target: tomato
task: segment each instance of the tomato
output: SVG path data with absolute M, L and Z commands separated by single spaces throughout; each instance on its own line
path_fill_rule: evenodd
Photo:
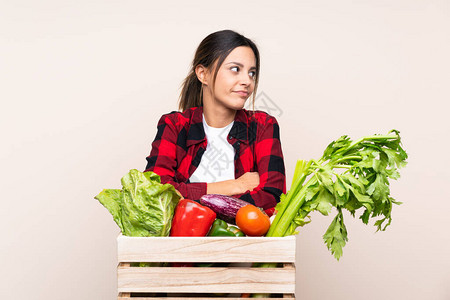
M 244 206 L 239 209 L 236 215 L 236 224 L 246 235 L 251 236 L 262 236 L 269 230 L 270 224 L 270 220 L 268 216 L 258 208 L 255 206 L 250 204 Z

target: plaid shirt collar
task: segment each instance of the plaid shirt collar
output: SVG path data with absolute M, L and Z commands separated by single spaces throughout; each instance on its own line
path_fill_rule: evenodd
M 206 138 L 202 120 L 203 107 L 194 107 L 196 108 L 191 108 L 193 111 L 191 116 L 190 125 L 188 132 L 186 144 L 189 148 L 189 146 L 203 142 Z M 243 109 L 237 111 L 235 116 L 234 123 L 232 127 L 228 136 L 229 141 L 233 143 L 234 139 L 235 139 L 247 144 L 248 142 L 248 131 L 249 125 L 247 116 Z

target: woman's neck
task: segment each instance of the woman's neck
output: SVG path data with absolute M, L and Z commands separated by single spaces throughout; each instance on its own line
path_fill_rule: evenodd
M 230 109 L 223 106 L 213 105 L 207 102 L 203 104 L 203 112 L 205 119 L 206 123 L 211 127 L 222 128 L 228 125 L 235 120 L 236 110 Z

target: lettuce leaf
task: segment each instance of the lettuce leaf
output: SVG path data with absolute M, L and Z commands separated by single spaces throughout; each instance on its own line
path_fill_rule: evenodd
M 122 189 L 105 189 L 95 197 L 112 215 L 114 220 L 120 228 L 123 234 L 127 236 L 168 236 L 170 232 L 173 215 L 177 204 L 181 197 L 172 185 L 168 184 L 162 184 L 159 176 L 152 172 L 147 172 L 143 173 L 133 168 L 121 179 Z

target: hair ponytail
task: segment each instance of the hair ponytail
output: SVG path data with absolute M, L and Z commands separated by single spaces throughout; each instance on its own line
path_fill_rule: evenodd
M 180 95 L 179 108 L 182 112 L 192 107 L 203 106 L 201 93 L 202 91 L 202 83 L 198 79 L 196 75 L 195 71 L 191 71 L 188 76 L 184 80 L 182 86 L 182 90 Z

